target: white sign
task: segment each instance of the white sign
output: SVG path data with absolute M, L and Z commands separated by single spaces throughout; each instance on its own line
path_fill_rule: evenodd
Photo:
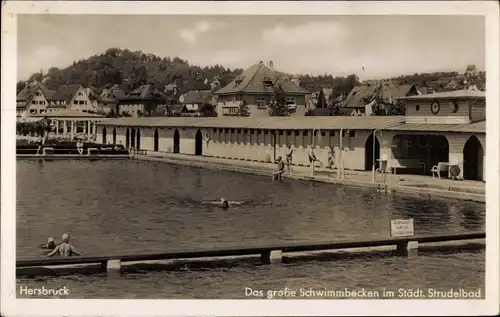
M 395 220 L 391 220 L 391 237 L 415 236 L 414 228 L 413 219 L 397 219 Z

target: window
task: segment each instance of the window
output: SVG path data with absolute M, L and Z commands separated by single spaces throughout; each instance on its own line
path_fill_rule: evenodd
M 85 104 L 86 102 L 82 100 L 80 100 L 79 103 L 81 105 Z
M 45 105 L 47 103 L 43 100 L 38 102 L 40 103 L 39 104 Z
M 417 112 L 418 111 L 420 110 L 420 105 L 417 104 L 415 108 Z
M 295 104 L 295 97 L 286 97 L 286 103 L 289 104 Z
M 34 100 L 33 99 L 32 104 L 38 104 L 38 101 Z
M 352 137 L 350 138 L 355 137 L 355 131 L 349 131 L 349 137 Z
M 74 100 L 73 104 L 76 104 L 74 105 L 78 104 L 78 101 L 77 100 Z
M 265 107 L 266 104 L 265 99 L 266 98 L 260 97 L 258 98 L 257 99 L 257 106 L 260 107 Z
M 82 92 L 79 92 L 78 95 L 81 96 L 82 96 Z

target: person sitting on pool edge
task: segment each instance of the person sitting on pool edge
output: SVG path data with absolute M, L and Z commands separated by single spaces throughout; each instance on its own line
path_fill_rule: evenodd
M 71 244 L 69 243 L 70 237 L 68 233 L 66 233 L 62 235 L 62 242 L 53 250 L 48 255 L 47 253 L 47 257 L 51 257 L 57 253 L 62 257 L 67 257 L 75 255 L 82 255 L 81 253 L 77 251 L 75 247 Z
M 276 163 L 278 164 L 278 171 L 274 172 L 273 176 L 273 180 L 274 179 L 278 180 L 282 178 L 282 174 L 284 173 L 285 169 L 285 164 L 283 161 L 281 156 L 279 156 L 275 162 Z
M 56 248 L 56 244 L 53 238 L 51 237 L 50 236 L 47 240 L 47 242 L 41 245 L 40 244 L 40 248 L 44 249 L 48 249 L 53 250 Z

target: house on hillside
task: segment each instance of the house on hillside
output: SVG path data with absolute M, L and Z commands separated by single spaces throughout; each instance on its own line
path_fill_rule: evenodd
M 99 111 L 105 114 L 117 113 L 117 108 L 118 100 L 122 99 L 126 97 L 125 91 L 118 85 L 111 86 L 113 87 L 103 89 L 100 95 L 98 96 L 97 101 Z
M 360 113 L 365 113 L 366 109 L 366 105 L 372 101 L 373 97 L 376 87 L 376 85 L 371 83 L 365 83 L 367 84 L 355 86 L 347 96 L 340 108 L 342 114 L 346 114 L 353 115 Z
M 281 85 L 285 95 L 286 101 L 294 115 L 304 115 L 306 111 L 306 96 L 309 92 L 297 85 L 293 75 L 285 74 L 274 69 L 274 65 L 270 62 L 267 66 L 262 62 L 251 66 L 227 85 L 215 92 L 217 99 L 217 110 L 218 116 L 222 116 L 231 115 L 244 100 L 249 107 L 250 116 L 269 116 L 268 104 L 273 95 L 275 94 L 277 85 Z
M 202 106 L 205 105 L 210 105 L 215 106 L 217 103 L 215 97 L 210 90 L 203 90 L 201 91 L 190 91 L 180 96 L 179 101 L 180 104 L 183 105 L 183 109 L 182 113 L 193 116 L 201 116 Z
M 137 117 L 145 115 L 150 117 L 159 104 L 167 104 L 169 99 L 167 95 L 152 85 L 148 84 L 139 87 L 128 94 L 124 97 L 118 99 L 117 110 L 120 115 Z
M 21 117 L 30 115 L 41 114 L 47 112 L 53 95 L 54 95 L 55 91 L 48 89 L 44 84 L 40 83 L 33 83 L 35 84 L 28 85 L 22 90 L 19 93 L 16 98 L 16 111 L 17 117 Z
M 98 111 L 97 104 L 97 96 L 98 98 L 97 92 L 92 89 L 88 88 L 84 88 L 83 86 L 79 85 L 68 85 L 69 89 L 68 88 L 68 93 L 72 93 L 72 97 L 68 104 L 68 108 L 70 109 L 84 112 L 95 113 Z M 71 91 L 75 89 L 75 87 L 72 86 L 76 86 L 76 91 L 74 93 Z
M 391 107 L 396 105 L 396 99 L 398 98 L 422 94 L 415 85 L 407 85 L 409 84 L 400 85 L 390 82 L 375 85 L 371 84 L 354 87 L 347 97 L 340 110 L 353 115 L 371 115 L 374 109 L 389 114 Z
M 77 111 L 92 113 L 97 112 L 97 105 L 96 98 L 88 95 L 86 88 L 79 84 L 73 84 L 69 85 L 63 85 L 58 88 L 52 96 L 49 108 L 54 111 L 64 109 L 71 109 Z

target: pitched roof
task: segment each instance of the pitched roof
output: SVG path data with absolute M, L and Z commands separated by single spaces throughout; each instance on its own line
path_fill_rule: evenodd
M 182 104 L 198 104 L 209 103 L 211 98 L 213 96 L 211 91 L 209 90 L 202 90 L 200 91 L 190 91 L 183 95 L 183 99 Z
M 390 127 L 399 125 L 404 122 L 405 116 L 302 116 L 291 116 L 289 117 L 220 117 L 215 118 L 205 117 L 178 118 L 140 117 L 128 117 L 105 120 L 99 123 L 103 125 L 124 126 L 175 127 L 226 128 L 232 128 L 287 129 L 293 130 L 308 129 L 312 130 L 317 128 L 326 129 L 333 129 L 337 130 L 341 128 L 350 129 L 364 129 L 368 130 L 379 129 L 385 129 Z
M 398 85 L 393 83 L 384 83 L 382 86 L 382 99 L 384 103 L 391 103 L 394 98 L 406 97 L 415 86 L 411 84 Z
M 72 97 L 74 96 L 77 91 L 81 86 L 80 84 L 73 84 L 69 85 L 63 85 L 58 88 L 55 92 L 52 97 L 52 100 L 57 101 L 61 101 L 70 102 Z
M 400 131 L 429 131 L 442 132 L 446 131 L 453 132 L 485 133 L 485 121 L 469 124 L 421 124 L 405 123 L 405 116 L 303 116 L 299 117 L 221 117 L 217 118 L 185 117 L 127 117 L 123 118 L 107 119 L 97 123 L 98 125 L 115 126 L 172 127 L 178 128 L 185 127 L 212 128 L 236 128 L 282 130 L 312 130 L 316 129 L 329 130 L 349 129 L 358 130 L 375 130 L 373 129 Z
M 380 86 L 373 84 L 362 85 L 354 87 L 353 89 L 346 98 L 344 102 L 344 107 L 351 108 L 355 108 L 362 107 L 369 103 L 374 97 L 375 99 L 375 94 L 380 87 L 380 91 L 382 102 L 387 103 L 392 103 L 393 100 L 398 98 L 407 96 L 414 87 L 417 88 L 414 85 L 410 84 L 399 85 L 391 82 L 387 82 L 389 83 L 384 83 Z
M 486 133 L 486 121 L 480 121 L 480 122 L 460 124 L 437 124 L 421 123 L 423 124 L 415 123 L 403 123 L 399 125 L 388 128 L 386 129 L 388 130 L 413 131 L 440 132 L 457 132 L 480 133 Z
M 215 92 L 217 94 L 251 93 L 263 93 L 268 92 L 268 89 L 264 83 L 264 80 L 268 80 L 274 84 L 281 83 L 284 91 L 287 94 L 308 94 L 309 92 L 289 80 L 289 76 L 283 73 L 271 69 L 262 63 L 258 63 L 251 66 L 241 74 L 235 78 L 229 84 Z
M 28 85 L 20 91 L 16 98 L 17 101 L 22 102 L 28 102 L 34 95 L 38 89 L 41 89 L 46 98 L 47 98 L 49 101 L 52 96 L 54 92 L 53 90 L 49 90 L 43 83 L 36 83 L 35 85 L 29 86 Z
M 353 108 L 364 107 L 366 103 L 368 103 L 372 96 L 375 90 L 376 86 L 372 84 L 367 84 L 365 85 L 359 85 L 354 87 L 348 95 L 344 101 L 343 107 L 349 108 Z
M 100 96 L 98 98 L 99 101 L 104 102 L 115 102 L 119 99 L 122 99 L 126 97 L 125 91 L 118 86 L 116 85 L 108 89 L 104 89 Z
M 147 85 L 143 85 L 136 89 L 131 92 L 125 96 L 115 98 L 118 100 L 168 100 L 168 97 L 162 92 L 156 88 L 155 89 L 154 85 L 149 84 Z

